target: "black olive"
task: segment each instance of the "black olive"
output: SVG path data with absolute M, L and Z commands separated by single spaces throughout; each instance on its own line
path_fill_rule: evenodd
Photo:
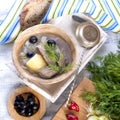
M 26 108 L 25 115 L 28 116 L 32 116 L 33 114 L 33 109 L 29 108 L 27 110 Z
M 36 36 L 32 36 L 29 38 L 29 42 L 33 44 L 37 42 L 38 40 Z
M 20 102 L 21 108 L 24 109 L 28 106 L 27 105 L 25 102 L 24 100 L 24 102 Z
M 20 115 L 24 115 L 25 113 L 25 109 L 19 109 L 18 112 Z
M 19 105 L 19 101 L 15 100 L 14 105 L 15 106 Z
M 38 110 L 39 106 L 39 105 L 35 103 L 33 106 L 33 110 Z
M 30 98 L 27 100 L 30 105 L 33 105 L 35 103 L 35 99 L 34 98 Z
M 22 95 L 17 95 L 15 100 L 18 101 L 24 101 L 24 99 Z
M 21 107 L 20 102 L 16 101 L 14 103 L 14 108 L 16 109 L 20 107 L 20 105 Z
M 27 99 L 34 98 L 36 97 L 31 93 L 30 92 L 27 98 Z
M 47 44 L 51 46 L 54 45 L 55 47 L 56 43 L 54 40 L 51 39 L 47 41 Z
M 27 100 L 24 101 L 26 106 L 27 107 L 30 105 L 28 101 Z
M 26 56 L 29 58 L 33 57 L 35 54 L 33 51 L 30 51 L 26 53 Z

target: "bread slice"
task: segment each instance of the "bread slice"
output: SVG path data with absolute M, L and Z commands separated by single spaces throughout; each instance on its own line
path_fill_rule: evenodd
M 40 22 L 46 13 L 52 0 L 30 0 L 30 1 L 26 3 L 22 9 L 22 11 L 20 15 L 20 25 L 22 30 L 28 29 L 27 28 L 40 23 Z

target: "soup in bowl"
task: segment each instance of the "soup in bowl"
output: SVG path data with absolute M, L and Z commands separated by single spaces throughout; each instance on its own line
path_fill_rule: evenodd
M 47 84 L 52 84 L 67 80 L 74 74 L 78 67 L 79 61 L 79 45 L 77 41 L 78 40 L 73 39 L 71 35 L 67 34 L 64 30 L 54 25 L 48 24 L 41 24 L 29 28 L 24 31 L 19 35 L 14 44 L 13 49 L 13 61 L 15 66 L 22 77 L 34 83 Z

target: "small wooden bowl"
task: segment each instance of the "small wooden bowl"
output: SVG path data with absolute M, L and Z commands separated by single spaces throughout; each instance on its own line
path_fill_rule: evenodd
M 56 25 L 46 24 L 39 24 L 41 25 L 37 25 L 27 29 L 20 34 L 16 40 L 13 47 L 13 60 L 14 64 L 16 67 L 18 71 L 23 77 L 31 82 L 39 84 L 45 84 L 43 85 L 47 84 L 48 85 L 60 82 L 66 80 L 67 80 L 72 76 L 77 68 L 77 66 L 79 63 L 79 45 L 77 41 L 77 40 L 74 39 L 68 34 L 63 30 L 61 28 L 54 26 Z M 73 66 L 71 70 L 67 72 L 53 78 L 49 79 L 43 79 L 39 77 L 34 76 L 30 73 L 21 67 L 22 66 L 19 59 L 19 55 L 21 50 L 23 46 L 30 36 L 34 35 L 36 34 L 41 34 L 39 35 L 47 34 L 51 34 L 59 37 L 66 41 L 70 47 L 70 48 L 72 52 L 72 59 L 73 57 L 72 66 Z
M 8 100 L 8 109 L 9 113 L 14 120 L 40 120 L 42 118 L 46 111 L 46 99 L 41 95 L 36 92 L 30 88 L 26 86 L 18 88 L 10 95 L 10 96 Z M 40 106 L 37 112 L 31 116 L 30 117 L 26 117 L 18 114 L 14 108 L 14 102 L 17 95 L 24 94 L 25 93 L 32 93 L 38 100 L 40 104 Z

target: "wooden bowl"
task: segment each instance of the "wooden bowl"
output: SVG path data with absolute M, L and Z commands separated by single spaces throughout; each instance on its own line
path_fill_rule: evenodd
M 44 84 L 52 84 L 56 83 L 69 79 L 74 73 L 78 66 L 79 62 L 79 45 L 77 41 L 77 40 L 74 39 L 62 29 L 58 27 L 54 26 L 56 25 L 46 24 L 39 24 L 41 25 L 37 25 L 27 29 L 20 34 L 16 40 L 13 47 L 13 60 L 14 64 L 16 67 L 21 76 L 26 79 L 34 83 L 42 84 L 46 85 Z M 72 66 L 73 66 L 71 70 L 67 72 L 53 78 L 49 79 L 43 79 L 39 77 L 34 76 L 21 67 L 21 62 L 20 64 L 19 56 L 21 49 L 30 36 L 34 35 L 36 34 L 51 34 L 57 36 L 61 38 L 67 42 L 72 52 L 72 59 L 73 57 Z
M 10 96 L 8 100 L 8 109 L 9 113 L 14 120 L 40 120 L 42 118 L 46 111 L 46 99 L 44 97 L 33 90 L 30 88 L 25 86 L 23 87 L 17 88 Z M 37 112 L 31 116 L 30 117 L 26 117 L 18 114 L 14 108 L 14 102 L 17 95 L 24 94 L 25 93 L 32 93 L 38 100 L 40 104 L 40 106 Z

